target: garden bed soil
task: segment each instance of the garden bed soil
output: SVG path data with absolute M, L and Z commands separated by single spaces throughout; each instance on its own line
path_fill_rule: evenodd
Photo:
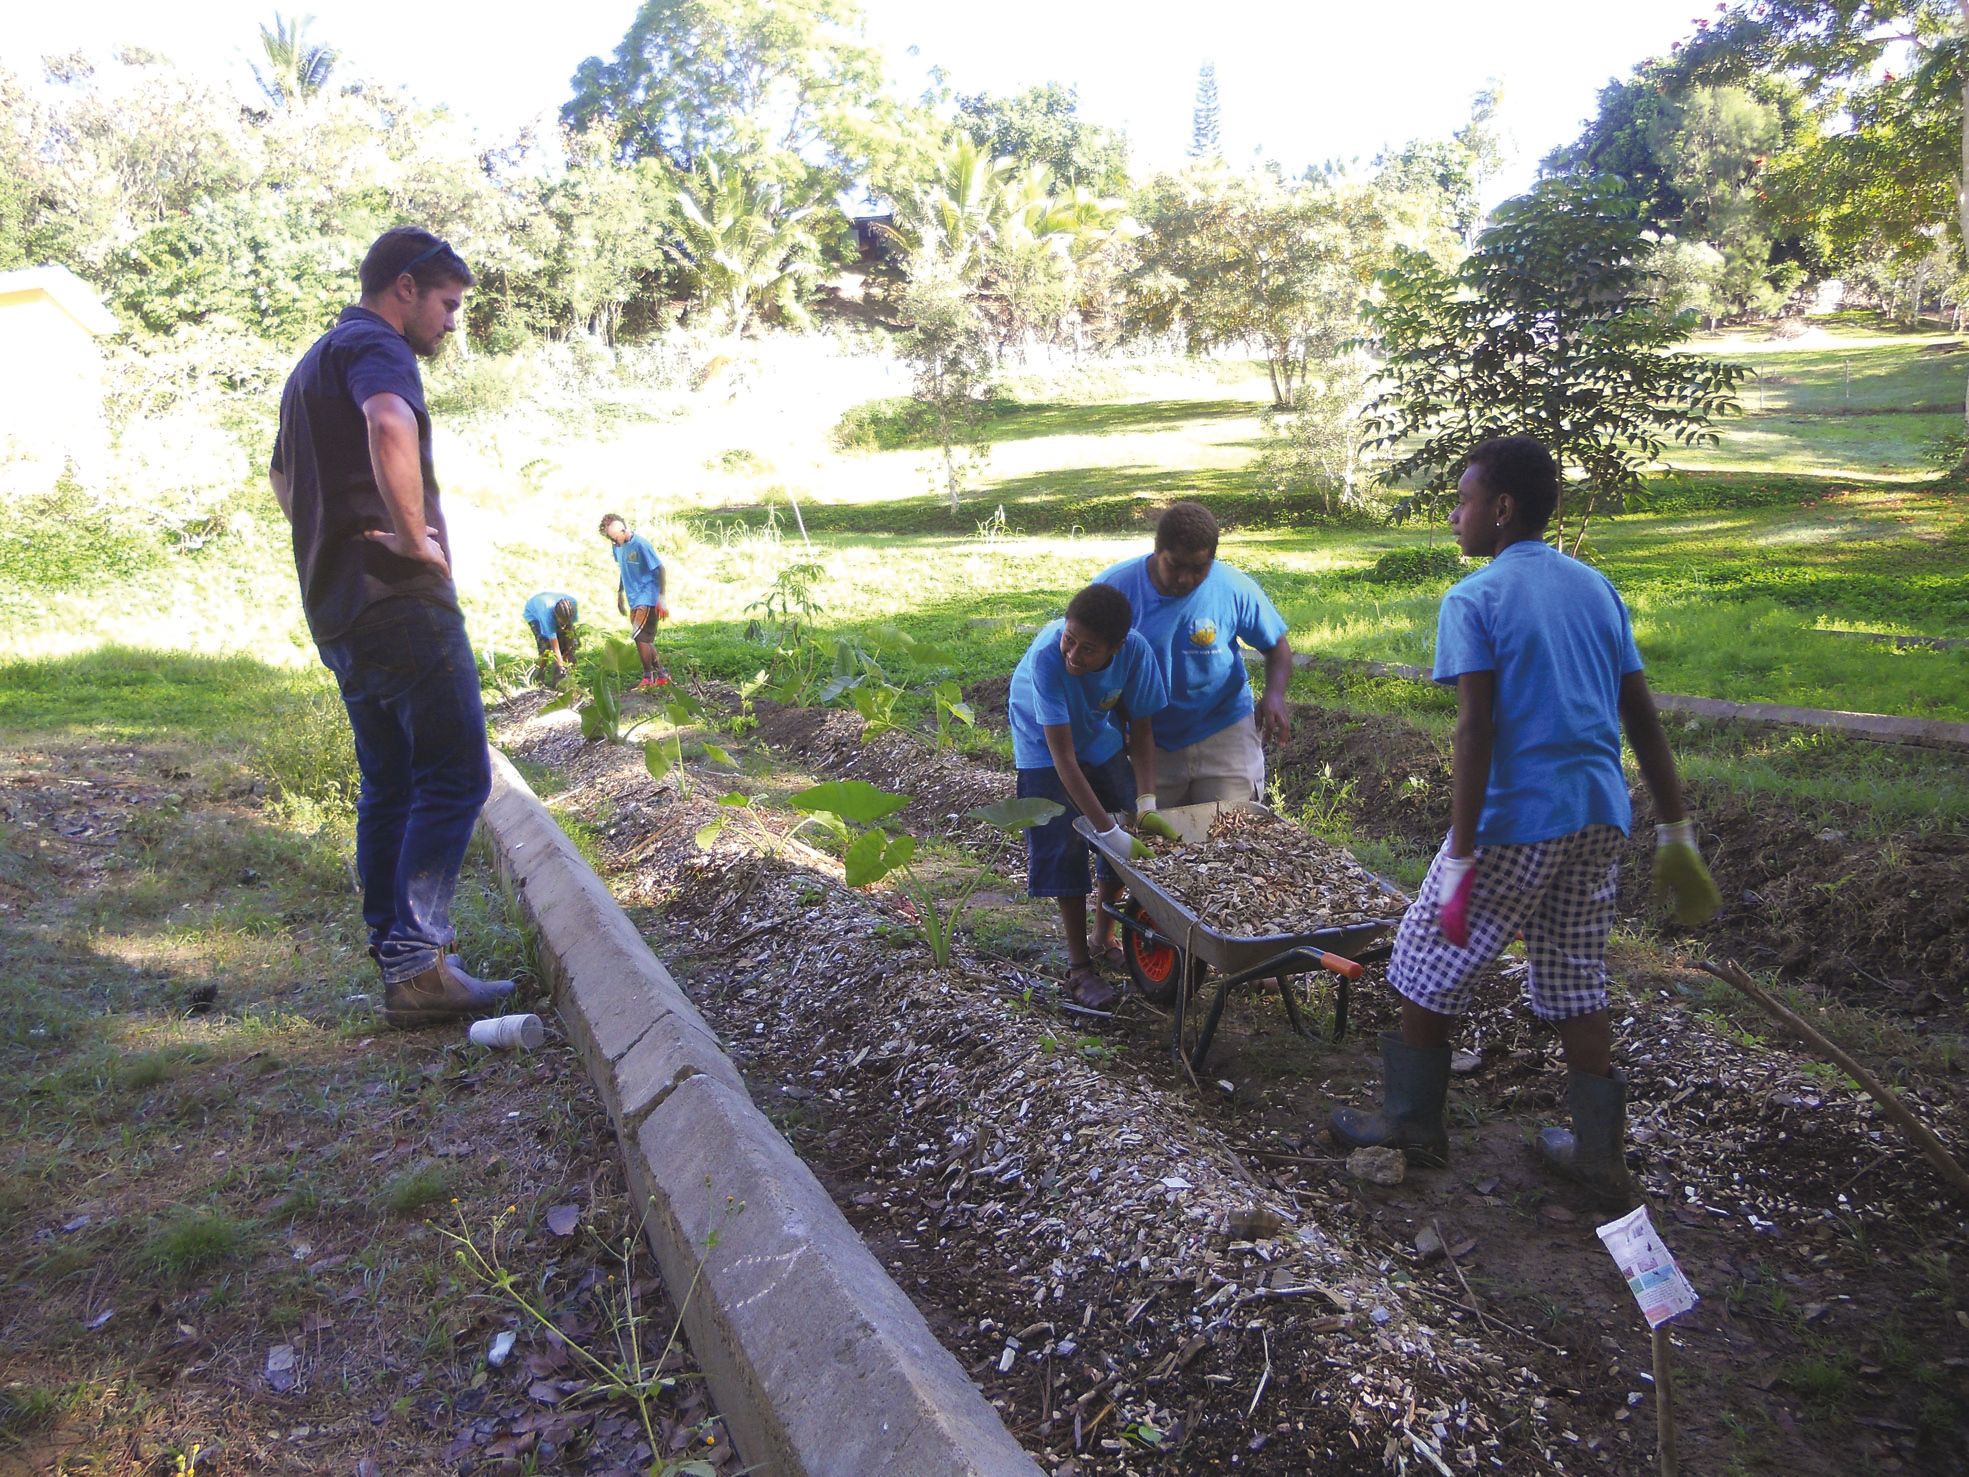
M 1495 972 L 1460 1040 L 1451 1165 L 1384 1190 L 1350 1180 L 1319 1128 L 1335 1101 L 1371 1101 L 1379 1081 L 1371 1040 L 1394 1014 L 1377 969 L 1358 988 L 1360 1033 L 1339 1049 L 1293 1037 L 1275 1000 L 1255 992 L 1236 1000 L 1199 1083 L 1168 1060 L 1166 1019 L 1132 998 L 1111 1021 L 1060 1011 L 1053 978 L 980 953 L 932 969 L 897 893 L 849 893 L 830 859 L 733 826 L 705 856 L 691 840 L 716 796 L 658 790 L 631 751 L 581 744 L 566 716 L 528 722 L 520 705 L 501 724 L 518 753 L 569 782 L 554 804 L 612 823 L 596 843 L 618 892 L 733 1049 L 755 1093 L 1036 1456 L 1063 1472 L 1421 1470 L 1438 1454 L 1455 1470 L 1644 1472 L 1651 1460 L 1647 1333 L 1593 1231 L 1595 1208 L 1541 1176 L 1524 1153 L 1525 1135 L 1554 1116 L 1564 1086 L 1552 1035 L 1522 1011 L 1519 964 Z M 1631 1158 L 1663 1232 L 1706 1299 L 1674 1334 L 1687 1389 L 1682 1446 L 1690 1470 L 1931 1471 L 1969 1438 L 1969 1312 L 1964 1312 L 1962 1219 L 1919 1158 L 1848 1084 L 1791 1051 L 1736 1032 L 1699 1007 L 1687 963 L 1659 953 L 1616 960 L 1629 1008 L 1618 1026 L 1633 1103 Z M 1914 1106 L 1954 1145 L 1969 1139 L 1957 1084 L 1922 1077 L 1909 1083 Z M 801 765 L 904 785 L 872 764 L 870 746 L 807 743 Z M 953 794 L 981 793 L 1002 771 L 920 752 Z M 1421 1231 L 1440 1232 L 1456 1264 L 1416 1247 Z M 1034 907 L 1031 934 L 1042 948 L 1054 925 Z M 934 831 L 953 812 L 940 801 L 922 819 Z M 1302 711 L 1301 740 L 1324 730 Z

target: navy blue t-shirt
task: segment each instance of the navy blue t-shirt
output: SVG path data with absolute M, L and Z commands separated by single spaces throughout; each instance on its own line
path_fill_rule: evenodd
M 285 476 L 289 488 L 294 553 L 308 625 L 317 642 L 335 639 L 360 624 L 365 611 L 382 600 L 408 596 L 457 609 L 454 584 L 428 563 L 401 557 L 365 535 L 366 530 L 390 530 L 393 526 L 374 476 L 362 406 L 372 395 L 394 392 L 411 406 L 418 424 L 426 525 L 433 527 L 449 562 L 450 551 L 432 459 L 431 426 L 415 354 L 404 336 L 379 315 L 354 305 L 302 357 L 285 384 L 270 469 Z

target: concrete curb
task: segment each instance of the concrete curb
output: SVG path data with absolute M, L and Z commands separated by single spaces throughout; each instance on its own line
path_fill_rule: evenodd
M 493 750 L 493 790 L 482 816 L 502 880 L 537 931 L 539 963 L 617 1131 L 632 1187 L 648 1208 L 645 1232 L 669 1289 L 684 1299 L 683 1324 L 716 1403 L 751 1471 L 770 1477 L 863 1477 L 880 1472 L 925 1477 L 1035 1477 L 1040 1471 L 773 1125 L 755 1107 L 713 1032 L 510 762 Z
M 1653 694 L 1659 711 L 1729 722 L 1802 727 L 1826 730 L 1874 741 L 1935 748 L 1969 748 L 1969 722 L 1807 708 L 1756 702 L 1741 702 L 1659 693 Z M 1295 652 L 1295 667 L 1319 666 L 1363 673 L 1368 676 L 1424 682 L 1432 681 L 1430 670 L 1410 665 L 1323 657 Z M 1262 662 L 1262 654 L 1253 652 L 1246 659 Z

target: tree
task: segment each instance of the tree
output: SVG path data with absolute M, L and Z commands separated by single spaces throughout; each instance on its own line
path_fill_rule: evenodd
M 1503 205 L 1463 266 L 1451 272 L 1420 253 L 1405 251 L 1382 279 L 1383 296 L 1367 310 L 1381 367 L 1379 394 L 1368 410 L 1368 444 L 1392 453 L 1382 480 L 1417 482 L 1408 507 L 1432 509 L 1452 490 L 1474 445 L 1490 436 L 1523 432 L 1539 438 L 1576 482 L 1564 484 L 1551 535 L 1557 546 L 1579 552 L 1592 514 L 1637 505 L 1646 498 L 1642 475 L 1670 442 L 1713 444 L 1712 419 L 1733 409 L 1742 367 L 1672 350 L 1686 326 L 1660 311 L 1646 261 L 1654 244 L 1633 200 L 1613 181 L 1548 180 Z
M 905 327 L 899 350 L 912 369 L 914 398 L 924 407 L 942 455 L 942 475 L 953 514 L 961 510 L 961 495 L 969 464 L 985 451 L 979 435 L 984 400 L 990 391 L 995 362 L 991 337 L 962 262 L 933 250 L 913 257 L 911 276 L 899 303 Z
M 738 338 L 756 313 L 769 312 L 799 324 L 807 322 L 801 295 L 819 273 L 818 245 L 805 222 L 815 209 L 812 203 L 789 203 L 784 186 L 734 165 L 721 165 L 715 157 L 704 156 L 691 180 L 677 191 L 680 239 L 672 249 L 684 261 L 700 301 L 718 311 L 732 337 Z
M 862 15 L 854 0 L 644 0 L 611 62 L 589 56 L 572 77 L 573 96 L 562 108 L 562 121 L 579 130 L 601 125 L 616 141 L 621 159 L 662 158 L 687 175 L 706 154 L 726 162 L 743 160 L 749 174 L 768 177 L 807 199 L 848 184 L 871 150 L 866 133 L 872 109 L 882 107 L 883 75 L 879 54 L 862 40 Z
M 1218 86 L 1214 62 L 1206 62 L 1200 67 L 1192 121 L 1192 138 L 1188 157 L 1197 160 L 1222 160 Z
M 271 105 L 285 110 L 299 107 L 325 89 L 340 57 L 333 47 L 306 41 L 306 34 L 313 21 L 311 16 L 287 19 L 275 12 L 272 29 L 263 23 L 258 30 L 266 65 L 250 63 L 256 83 Z
M 1257 462 L 1258 477 L 1282 498 L 1296 499 L 1317 495 L 1327 516 L 1361 510 L 1366 506 L 1361 480 L 1365 452 L 1359 430 L 1373 372 L 1370 359 L 1359 351 L 1344 351 L 1314 366 L 1295 389 L 1287 406 L 1265 412 L 1265 441 Z
M 1192 354 L 1249 344 L 1265 355 L 1276 407 L 1287 407 L 1311 366 L 1325 363 L 1359 332 L 1358 305 L 1383 262 L 1387 223 L 1379 194 L 1362 186 L 1317 180 L 1288 185 L 1269 178 L 1234 175 L 1221 168 L 1193 167 L 1181 175 L 1157 177 L 1139 204 L 1143 234 L 1129 288 L 1129 320 L 1136 334 L 1177 336 Z
M 1800 210 L 1809 209 L 1836 259 L 1873 243 L 1918 259 L 1929 254 L 1933 226 L 1948 225 L 1959 254 L 1969 236 L 1969 194 L 1964 169 L 1969 163 L 1969 0 L 1739 0 L 1678 50 L 1678 69 L 1693 82 L 1730 83 L 1773 71 L 1791 75 L 1834 125 L 1809 136 L 1794 154 L 1785 182 Z
M 1084 187 L 1100 195 L 1119 195 L 1127 186 L 1127 141 L 1120 132 L 1087 122 L 1079 116 L 1076 90 L 1056 83 L 1044 83 L 1003 99 L 983 92 L 956 98 L 961 124 L 988 157 L 1012 159 L 1022 166 L 1046 165 L 1053 179 L 1068 187 Z

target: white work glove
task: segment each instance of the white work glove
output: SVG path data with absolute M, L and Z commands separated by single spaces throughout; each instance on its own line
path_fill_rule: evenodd
M 1118 849 L 1126 842 L 1129 860 L 1143 860 L 1153 856 L 1152 851 L 1141 839 L 1130 834 L 1121 825 L 1117 824 L 1105 831 L 1097 833 L 1097 837 L 1107 848 Z

